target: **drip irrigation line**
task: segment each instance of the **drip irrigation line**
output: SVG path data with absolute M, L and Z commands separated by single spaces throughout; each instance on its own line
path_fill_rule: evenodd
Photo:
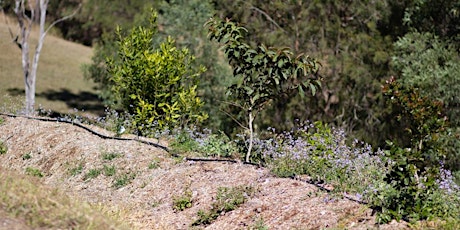
M 3 113 L 0 112 L 0 115 L 2 115 L 10 117 L 19 117 L 28 119 L 35 120 L 50 122 L 60 122 L 70 124 L 81 128 L 103 139 L 121 140 L 124 141 L 134 141 L 153 146 L 157 148 L 159 148 L 169 153 L 169 149 L 166 147 L 159 144 L 144 140 L 131 138 L 127 138 L 108 136 L 105 135 L 97 132 L 85 126 L 80 123 L 72 122 L 74 121 L 69 121 L 63 118 L 56 118 L 38 117 L 34 117 L 22 115 L 18 115 Z
M 66 120 L 62 118 L 33 117 L 22 115 L 18 115 L 3 113 L 0 112 L 0 115 L 11 117 L 19 117 L 36 120 L 42 121 L 53 122 L 61 122 L 70 124 L 81 128 L 86 130 L 91 133 L 101 138 L 105 139 L 109 139 L 127 141 L 136 141 L 145 144 L 153 146 L 161 149 L 169 153 L 169 149 L 167 147 L 148 141 L 138 139 L 117 137 L 107 136 L 99 133 L 81 124 Z M 191 158 L 185 157 L 184 159 L 185 161 L 208 162 L 219 162 L 240 163 L 260 167 L 264 167 L 255 163 L 235 160 L 229 159 L 205 158 Z M 304 180 L 294 176 L 288 178 L 290 179 L 300 181 L 314 186 L 318 188 L 322 191 L 324 191 L 328 193 L 332 193 L 332 190 L 327 188 L 322 185 L 308 180 Z M 343 197 L 351 201 L 361 204 L 368 204 L 367 202 L 358 200 L 347 195 L 343 195 Z
M 209 162 L 223 162 L 236 163 L 240 163 L 255 166 L 261 167 L 260 165 L 255 163 L 242 161 L 234 160 L 230 159 L 226 159 L 210 158 L 191 158 L 185 157 L 184 160 L 188 161 L 192 161 Z

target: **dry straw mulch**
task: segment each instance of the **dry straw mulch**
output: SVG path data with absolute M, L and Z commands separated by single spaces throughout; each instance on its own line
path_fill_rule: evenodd
M 41 179 L 44 184 L 61 189 L 71 196 L 76 196 L 91 203 L 105 206 L 120 214 L 133 226 L 140 229 L 189 229 L 191 224 L 197 217 L 198 210 L 209 210 L 219 187 L 231 187 L 242 185 L 254 187 L 255 192 L 247 201 L 236 210 L 223 214 L 210 225 L 201 227 L 208 229 L 249 229 L 264 225 L 270 229 L 313 229 L 330 228 L 367 229 L 371 228 L 388 229 L 405 228 L 406 224 L 394 222 L 390 225 L 376 226 L 370 209 L 353 201 L 334 197 L 305 182 L 273 177 L 267 169 L 239 163 L 178 161 L 170 156 L 166 151 L 140 142 L 103 139 L 81 128 L 66 123 L 40 121 L 23 118 L 3 117 L 5 121 L 0 127 L 0 139 L 8 146 L 8 152 L 0 156 L 0 167 L 6 168 L 24 173 L 27 167 L 39 169 L 45 176 Z M 187 189 L 192 190 L 193 207 L 180 211 L 174 211 L 172 201 L 174 196 L 180 196 Z M 116 175 L 108 176 L 102 174 L 92 179 L 85 180 L 85 175 L 93 169 L 103 169 L 104 165 L 116 168 Z M 113 183 L 123 175 L 129 175 L 133 178 L 127 185 L 117 188 Z M 94 126 L 87 126 L 106 135 L 114 135 L 109 132 Z M 104 159 L 104 155 L 115 153 L 119 156 L 111 160 Z M 152 162 L 158 162 L 158 167 L 151 167 Z M 166 140 L 157 143 L 167 146 Z M 74 171 L 80 166 L 80 174 Z

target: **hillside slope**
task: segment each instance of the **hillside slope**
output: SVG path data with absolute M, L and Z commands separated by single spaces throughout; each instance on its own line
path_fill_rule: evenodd
M 197 216 L 198 210 L 209 210 L 219 187 L 234 187 L 240 185 L 249 186 L 255 189 L 254 195 L 248 194 L 248 201 L 235 210 L 221 214 L 217 220 L 208 226 L 200 226 L 209 229 L 250 229 L 262 225 L 271 229 L 320 229 L 324 228 L 347 229 L 393 229 L 404 228 L 405 224 L 397 223 L 377 227 L 374 223 L 374 218 L 368 208 L 350 200 L 334 197 L 305 182 L 273 177 L 266 169 L 238 163 L 178 161 L 165 151 L 139 142 L 104 139 L 94 135 L 83 129 L 70 124 L 32 120 L 28 119 L 3 117 L 5 121 L 0 127 L 0 139 L 8 146 L 8 152 L 0 156 L 0 167 L 24 173 L 28 167 L 37 169 L 45 176 L 41 179 L 45 185 L 59 188 L 69 194 L 95 204 L 103 204 L 126 213 L 129 223 L 140 229 L 188 229 Z M 173 209 L 173 198 L 182 195 L 188 188 L 192 193 L 192 207 L 179 212 Z M 112 175 L 102 173 L 89 180 L 89 175 L 96 169 L 102 169 L 109 167 L 115 168 L 116 173 Z M 129 178 L 127 183 L 117 187 L 120 178 Z M 111 135 L 106 131 L 96 127 L 90 127 L 98 132 Z M 161 141 L 158 143 L 167 146 L 166 142 Z
M 36 102 L 37 108 L 40 104 L 43 108 L 61 112 L 68 112 L 75 108 L 88 110 L 99 109 L 100 105 L 95 94 L 94 83 L 84 79 L 82 69 L 82 65 L 91 61 L 92 49 L 88 47 L 61 39 L 50 34 L 45 37 L 45 43 L 40 56 L 37 76 L 36 95 Z M 24 96 L 24 80 L 21 62 L 21 51 L 10 36 L 9 27 L 13 33 L 18 33 L 18 28 L 14 18 L 5 17 L 0 13 L 0 106 L 12 100 L 16 103 L 22 103 Z M 37 39 L 37 32 L 35 28 L 30 35 L 31 39 L 30 52 L 32 57 Z

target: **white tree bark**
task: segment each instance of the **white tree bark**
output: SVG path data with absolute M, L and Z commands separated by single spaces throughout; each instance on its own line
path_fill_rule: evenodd
M 40 55 L 45 39 L 47 33 L 54 25 L 75 15 L 79 9 L 80 6 L 70 15 L 59 19 L 55 21 L 46 29 L 46 14 L 49 0 L 37 0 L 33 1 L 19 0 L 15 0 L 15 6 L 14 11 L 17 17 L 17 18 L 21 33 L 20 41 L 18 43 L 22 53 L 22 65 L 25 83 L 26 103 L 24 113 L 31 116 L 34 112 L 35 102 L 35 93 L 37 72 Z M 32 65 L 30 65 L 31 60 L 29 56 L 30 50 L 29 41 L 29 37 L 34 23 L 33 19 L 37 19 L 38 18 L 39 28 L 38 42 L 36 46 L 32 61 Z M 26 9 L 30 11 L 30 16 L 26 14 Z M 40 14 L 37 18 L 35 14 Z

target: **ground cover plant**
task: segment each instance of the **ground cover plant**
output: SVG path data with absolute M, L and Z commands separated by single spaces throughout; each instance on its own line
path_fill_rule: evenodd
M 243 204 L 254 191 L 254 189 L 250 186 L 246 186 L 242 186 L 230 187 L 219 187 L 217 191 L 216 197 L 216 201 L 212 203 L 212 206 L 210 210 L 199 210 L 197 214 L 198 218 L 191 224 L 195 226 L 200 225 L 207 225 L 211 223 L 216 219 L 222 214 L 229 212 L 236 209 L 239 205 Z

